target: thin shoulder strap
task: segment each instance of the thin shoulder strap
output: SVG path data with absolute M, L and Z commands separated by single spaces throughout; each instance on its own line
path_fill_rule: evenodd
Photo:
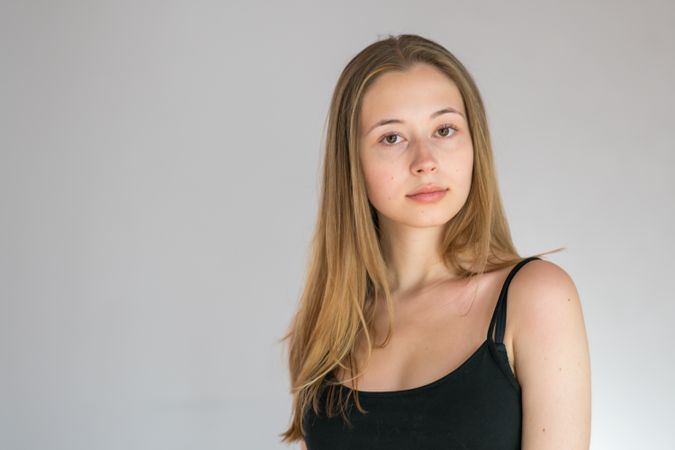
M 500 295 L 488 328 L 487 340 L 492 340 L 492 331 L 496 322 L 496 330 L 495 343 L 502 343 L 504 335 L 506 322 L 507 301 L 507 296 L 508 288 L 512 279 L 520 268 L 528 262 L 537 259 L 542 259 L 536 256 L 526 258 L 517 263 L 509 273 L 502 287 Z

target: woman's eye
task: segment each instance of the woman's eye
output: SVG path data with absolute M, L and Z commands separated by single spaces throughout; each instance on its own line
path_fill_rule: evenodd
M 395 139 L 401 137 L 398 133 L 391 133 L 393 134 L 388 134 L 383 137 L 379 142 L 384 142 L 385 145 L 390 146 L 395 145 L 399 143 Z M 448 124 L 442 126 L 437 130 L 449 130 L 443 134 L 443 132 L 439 133 L 442 137 L 452 137 L 457 130 L 455 126 Z M 392 137 L 394 140 L 392 142 Z M 452 133 L 449 131 L 452 130 Z
M 453 132 L 452 134 L 457 131 L 457 128 L 452 125 L 448 125 L 450 124 L 446 125 L 445 125 L 438 129 L 441 130 L 445 130 L 443 129 L 452 130 Z M 447 135 L 442 134 L 443 137 L 446 137 Z
M 387 134 L 389 135 L 385 135 L 382 140 L 386 142 L 386 145 L 393 145 L 399 143 L 397 142 L 391 142 L 390 138 L 397 138 L 401 136 L 398 134 Z

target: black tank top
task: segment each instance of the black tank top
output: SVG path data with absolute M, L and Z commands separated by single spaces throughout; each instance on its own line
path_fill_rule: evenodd
M 324 412 L 326 389 L 321 389 L 320 414 L 316 415 L 310 406 L 304 414 L 305 440 L 308 450 L 375 450 L 379 449 L 396 450 L 488 450 L 520 450 L 521 436 L 521 389 L 510 367 L 503 339 L 506 319 L 506 303 L 508 287 L 516 272 L 526 263 L 539 257 L 530 257 L 522 260 L 510 271 L 504 283 L 488 328 L 486 339 L 481 346 L 456 369 L 437 380 L 419 387 L 395 391 L 358 391 L 361 404 L 368 412 L 360 414 L 351 396 L 347 409 L 352 428 L 345 424 L 340 414 L 328 418 Z M 348 386 L 338 385 L 340 389 L 348 390 Z M 496 325 L 495 339 L 491 333 Z

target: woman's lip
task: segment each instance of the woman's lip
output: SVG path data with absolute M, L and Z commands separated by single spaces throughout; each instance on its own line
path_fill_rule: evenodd
M 446 195 L 447 189 L 445 190 L 441 190 L 432 192 L 416 194 L 417 195 L 409 195 L 408 197 L 414 200 L 419 202 L 426 203 L 434 202 L 440 199 Z
M 411 194 L 407 194 L 410 195 L 416 195 L 424 193 L 429 193 L 448 190 L 448 188 L 438 185 L 432 184 L 434 183 L 429 183 L 429 184 L 419 187 L 416 191 Z

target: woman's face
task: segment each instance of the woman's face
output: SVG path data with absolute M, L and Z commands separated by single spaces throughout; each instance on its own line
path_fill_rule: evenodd
M 394 223 L 414 227 L 441 226 L 453 218 L 465 203 L 470 189 L 473 163 L 473 148 L 462 97 L 456 86 L 447 76 L 431 65 L 418 64 L 406 72 L 389 72 L 382 75 L 369 87 L 363 99 L 360 120 L 359 153 L 364 173 L 368 198 L 377 211 L 381 227 Z M 425 202 L 410 196 L 420 188 L 430 184 L 446 190 L 444 197 Z

